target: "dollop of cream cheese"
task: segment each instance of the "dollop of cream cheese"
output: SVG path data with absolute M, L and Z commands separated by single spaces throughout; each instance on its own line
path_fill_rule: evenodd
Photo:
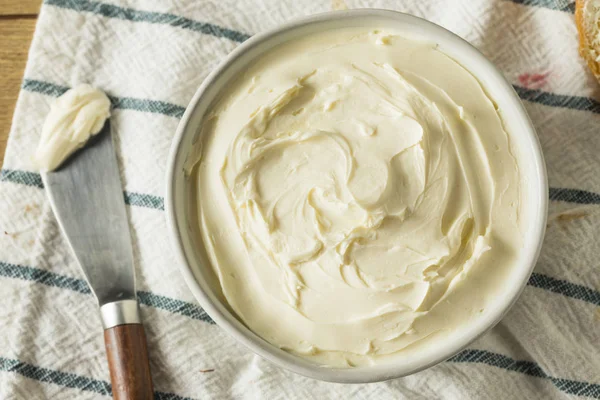
M 326 365 L 344 367 L 363 365 L 416 353 L 480 317 L 501 293 L 522 244 L 518 214 L 520 177 L 498 109 L 471 73 L 431 44 L 406 39 L 393 32 L 342 30 L 289 42 L 270 51 L 228 87 L 205 121 L 200 135 L 201 153 L 195 169 L 200 234 L 227 303 L 247 326 L 270 343 L 288 351 Z
M 106 120 L 110 115 L 110 100 L 102 91 L 87 84 L 79 84 L 66 92 L 53 102 L 43 126 L 40 140 L 35 155 L 35 160 L 38 167 L 42 172 L 52 171 L 59 167 L 67 157 L 85 144 L 91 136 L 97 134 L 102 128 Z

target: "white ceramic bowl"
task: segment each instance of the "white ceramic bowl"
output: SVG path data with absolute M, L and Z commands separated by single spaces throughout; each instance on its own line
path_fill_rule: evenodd
M 414 16 L 386 10 L 363 9 L 327 13 L 294 20 L 277 28 L 254 36 L 235 49 L 205 80 L 189 104 L 177 130 L 172 146 L 168 163 L 166 198 L 167 219 L 175 253 L 180 262 L 186 282 L 201 305 L 219 326 L 256 353 L 280 366 L 300 374 L 321 380 L 345 383 L 361 383 L 387 380 L 414 373 L 438 363 L 454 355 L 496 324 L 514 303 L 525 286 L 537 259 L 543 239 L 546 221 L 548 194 L 546 170 L 536 133 L 516 93 L 496 67 L 466 41 L 441 27 Z M 401 359 L 391 363 L 352 369 L 327 368 L 310 362 L 277 348 L 256 335 L 237 319 L 223 299 L 218 282 L 206 256 L 197 232 L 196 207 L 193 200 L 195 183 L 184 174 L 184 164 L 198 138 L 200 122 L 225 85 L 256 58 L 276 45 L 305 35 L 333 29 L 346 27 L 391 28 L 410 38 L 439 44 L 439 49 L 460 63 L 474 75 L 498 105 L 524 180 L 527 192 L 522 205 L 527 208 L 523 250 L 503 298 L 482 318 L 442 343 L 423 350 L 422 355 L 407 362 Z

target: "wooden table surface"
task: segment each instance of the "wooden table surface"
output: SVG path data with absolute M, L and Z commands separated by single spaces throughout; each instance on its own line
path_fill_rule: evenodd
M 15 105 L 19 91 L 30 45 L 42 0 L 0 0 L 0 165 L 3 160 Z

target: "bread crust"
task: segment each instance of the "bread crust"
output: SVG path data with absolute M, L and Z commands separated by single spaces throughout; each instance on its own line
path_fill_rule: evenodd
M 585 60 L 596 78 L 600 80 L 600 64 L 592 57 L 591 50 L 593 49 L 592 44 L 592 38 L 588 36 L 588 33 L 585 24 L 585 20 L 584 11 L 587 0 L 576 0 L 575 19 L 579 35 L 579 53 Z

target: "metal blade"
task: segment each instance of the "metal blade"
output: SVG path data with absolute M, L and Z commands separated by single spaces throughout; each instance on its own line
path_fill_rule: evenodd
M 87 145 L 72 156 L 56 171 L 41 174 L 53 210 L 61 228 L 100 305 L 117 300 L 136 299 L 132 247 L 123 194 L 110 128 L 108 119 L 101 132 L 94 136 Z

